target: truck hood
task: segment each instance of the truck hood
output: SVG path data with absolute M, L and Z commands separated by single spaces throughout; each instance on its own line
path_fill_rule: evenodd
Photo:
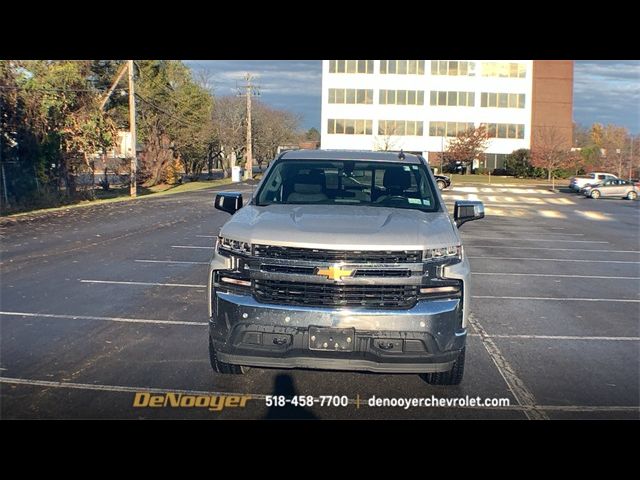
M 343 205 L 272 205 L 261 207 L 248 205 L 236 212 L 220 231 L 222 236 L 236 240 L 257 244 L 329 249 L 396 250 L 415 250 L 441 247 L 460 243 L 454 224 L 446 212 L 425 212 L 393 208 Z

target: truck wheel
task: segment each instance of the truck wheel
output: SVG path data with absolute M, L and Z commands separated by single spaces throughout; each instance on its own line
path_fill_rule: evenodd
M 215 373 L 224 374 L 235 374 L 233 375 L 245 374 L 246 368 L 242 366 L 222 362 L 217 359 L 215 348 L 210 337 L 209 338 L 209 351 L 210 363 L 212 368 Z
M 465 356 L 466 346 L 460 352 L 451 370 L 444 372 L 438 372 L 421 374 L 421 377 L 428 383 L 434 385 L 457 385 L 461 383 L 464 372 Z
M 438 189 L 442 191 L 443 190 L 446 188 L 446 185 L 444 181 L 438 179 L 437 184 Z

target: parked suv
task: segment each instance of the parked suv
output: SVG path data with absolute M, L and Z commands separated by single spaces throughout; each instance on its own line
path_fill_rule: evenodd
M 234 215 L 221 229 L 209 270 L 209 340 L 211 367 L 218 373 L 240 374 L 247 366 L 418 373 L 433 384 L 458 384 L 463 377 L 470 296 L 470 271 L 457 228 L 465 222 L 485 217 L 481 201 L 457 201 L 451 219 L 425 159 L 408 153 L 299 150 L 283 152 L 270 166 L 246 207 L 241 193 L 225 192 L 217 194 L 214 207 Z
M 592 186 L 587 186 L 583 188 L 584 196 L 596 199 L 603 197 L 611 197 L 626 198 L 630 200 L 634 200 L 638 198 L 638 194 L 640 190 L 633 182 L 621 179 L 610 179 Z

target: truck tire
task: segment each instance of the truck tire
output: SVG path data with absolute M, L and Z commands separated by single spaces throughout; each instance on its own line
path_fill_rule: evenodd
M 432 385 L 459 385 L 463 379 L 466 347 L 463 347 L 451 370 L 443 372 L 438 372 L 421 374 L 422 379 Z
M 217 359 L 215 348 L 210 337 L 209 338 L 209 351 L 210 363 L 212 368 L 215 373 L 236 375 L 245 374 L 246 368 L 242 366 L 222 362 Z

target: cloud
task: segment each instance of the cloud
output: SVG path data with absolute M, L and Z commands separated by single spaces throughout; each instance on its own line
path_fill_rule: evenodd
M 243 60 L 239 61 L 231 60 L 192 60 L 184 62 L 195 71 L 206 71 L 210 76 L 214 93 L 221 96 L 237 94 L 237 87 L 244 84 L 244 76 L 248 73 L 254 74 L 254 82 L 258 85 L 261 101 L 276 108 L 286 109 L 302 116 L 302 128 L 319 127 L 320 122 L 321 94 L 321 61 L 283 60 Z
M 627 61 L 614 60 L 610 61 L 576 61 L 574 72 L 574 121 L 587 126 L 595 122 L 604 123 L 611 123 L 627 127 L 633 133 L 638 133 L 640 129 L 640 61 Z

